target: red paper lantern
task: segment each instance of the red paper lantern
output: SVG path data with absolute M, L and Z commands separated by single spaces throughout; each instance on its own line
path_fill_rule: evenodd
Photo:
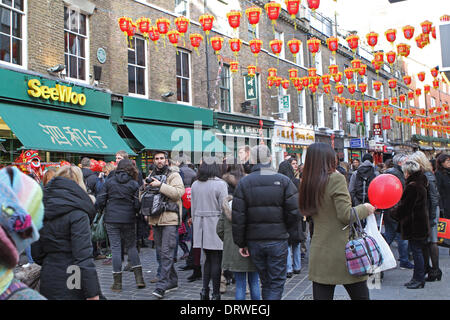
M 183 39 L 184 46 L 186 46 L 185 39 L 185 34 L 188 30 L 189 24 L 190 24 L 190 20 L 187 18 L 183 16 L 182 16 L 175 18 L 174 22 L 176 26 L 178 31 Z
M 304 88 L 302 84 L 301 83 L 297 86 L 296 87 L 298 92 L 301 92 Z
M 404 82 L 406 85 L 410 85 L 411 84 L 411 80 L 412 80 L 411 76 L 407 75 L 406 74 L 403 78 Z
M 267 85 L 270 89 L 274 84 L 274 78 L 270 77 L 268 77 L 267 80 Z
M 394 64 L 396 57 L 396 53 L 394 51 L 390 51 L 386 53 L 386 58 L 388 63 L 392 66 L 392 64 Z
M 281 81 L 282 86 L 286 91 L 289 87 L 289 80 L 285 79 Z
M 431 22 L 427 20 L 425 21 L 420 24 L 422 28 L 422 32 L 425 34 L 429 34 L 431 32 L 432 22 Z
M 313 57 L 314 57 L 317 52 L 318 52 L 320 48 L 320 44 L 321 42 L 319 39 L 315 38 L 310 38 L 312 39 L 308 39 L 307 42 L 308 50 L 312 53 Z
M 368 45 L 372 47 L 372 50 L 374 50 L 374 48 L 378 42 L 378 33 L 374 32 L 371 32 L 366 35 Z
M 150 29 L 151 25 L 151 21 L 149 18 L 141 17 L 136 22 L 136 24 L 139 30 L 144 36 L 147 40 L 148 38 L 148 33 Z
M 240 25 L 240 19 L 242 15 L 243 14 L 239 11 L 232 10 L 226 15 L 230 26 L 234 29 L 236 30 Z
M 396 39 L 396 29 L 388 29 L 385 33 L 385 34 L 387 41 L 393 43 Z
M 382 82 L 378 81 L 374 81 L 373 84 L 373 89 L 377 92 L 379 92 L 381 88 L 382 84 Z
M 355 70 L 353 71 L 358 71 L 361 65 L 361 60 L 357 59 L 355 59 L 351 61 L 352 67 Z
M 372 60 L 378 63 L 384 63 L 384 53 L 383 51 L 379 51 L 374 53 L 374 60 Z
M 249 65 L 247 68 L 247 75 L 251 77 L 255 76 L 256 74 L 256 66 L 254 65 Z
M 410 45 L 402 43 L 397 45 L 397 49 L 398 55 L 404 57 L 408 57 L 410 53 Z
M 283 41 L 282 43 L 282 41 L 278 39 L 274 39 L 269 42 L 269 44 L 273 53 L 278 57 L 282 50 Z
M 336 90 L 339 95 L 340 95 L 342 94 L 344 90 L 344 86 L 341 84 L 337 84 L 335 87 Z
M 197 33 L 192 33 L 194 34 L 190 34 L 190 39 L 192 47 L 194 47 L 194 49 L 197 53 L 197 55 L 199 55 L 198 48 L 203 40 L 203 36 Z
M 429 94 L 431 89 L 431 86 L 429 85 L 424 85 L 424 92 L 425 94 Z
M 295 59 L 297 54 L 300 50 L 301 41 L 297 39 L 293 39 L 288 41 L 288 46 Z
M 157 27 L 160 34 L 164 35 L 168 33 L 170 24 L 171 23 L 170 20 L 169 20 L 165 18 L 161 18 L 156 20 L 156 27 Z
M 277 77 L 277 69 L 275 68 L 269 68 L 268 71 L 269 77 Z
M 272 1 L 266 4 L 265 3 L 264 9 L 266 10 L 268 17 L 272 22 L 272 25 L 275 25 L 278 18 L 280 14 L 281 9 L 281 5 L 279 3 Z
M 239 71 L 239 63 L 237 61 L 234 61 L 230 62 L 230 71 L 233 73 L 235 73 Z
M 346 68 L 344 71 L 345 75 L 348 80 L 352 80 L 354 76 L 354 70 L 351 68 Z
M 259 39 L 253 39 L 249 41 L 250 49 L 252 53 L 253 53 L 256 58 L 259 53 L 260 53 L 263 41 Z
M 173 45 L 175 48 L 178 44 L 179 35 L 180 35 L 178 31 L 176 30 L 171 30 L 167 33 L 168 35 L 169 40 Z
M 327 84 L 329 85 L 325 85 L 323 86 L 323 90 L 326 94 L 330 94 L 331 92 L 331 85 Z
M 421 89 L 419 88 L 418 87 L 415 91 L 415 96 L 419 97 L 421 94 Z
M 396 105 L 398 104 L 398 98 L 396 97 L 392 97 L 391 100 L 391 104 Z
M 440 80 L 436 79 L 432 81 L 433 87 L 434 89 L 438 89 L 439 87 L 439 81 Z
M 275 86 L 278 88 L 281 84 L 282 78 L 280 77 L 275 77 L 274 82 Z
M 291 80 L 295 88 L 296 86 L 296 88 L 300 85 L 302 85 L 301 80 L 299 77 L 295 77 L 291 78 Z
M 436 28 L 434 25 L 431 29 L 432 37 L 435 39 L 437 39 L 436 34 Z
M 390 79 L 389 81 L 388 79 L 388 84 L 391 89 L 395 89 L 397 85 L 397 80 L 395 79 Z
M 351 95 L 355 95 L 354 94 L 356 90 L 356 85 L 354 84 L 349 84 L 348 86 L 348 90 Z
M 402 28 L 404 36 L 407 40 L 409 40 L 413 38 L 415 29 L 413 26 L 407 25 Z
M 365 83 L 360 83 L 358 85 L 360 91 L 362 91 L 360 92 L 364 94 L 365 93 L 367 88 L 367 84 Z
M 312 84 L 311 83 L 308 87 L 308 88 L 312 94 L 315 94 L 317 90 L 317 87 Z
M 291 19 L 295 19 L 298 12 L 299 12 L 300 6 L 300 0 L 285 0 L 286 9 L 291 16 Z
M 372 64 L 377 74 L 378 74 L 378 73 L 381 68 L 383 64 L 384 63 L 380 63 L 374 60 L 372 60 Z
M 313 76 L 315 77 L 311 77 L 311 82 L 314 86 L 318 87 L 316 86 L 319 86 L 321 77 L 319 76 Z
M 156 46 L 156 42 L 159 40 L 160 36 L 159 32 L 156 26 L 151 26 L 148 33 L 149 37 L 154 43 Z
M 399 100 L 401 103 L 405 103 L 406 101 L 406 95 L 404 94 L 400 94 L 399 96 Z
M 429 38 L 429 34 L 422 33 L 417 37 L 415 38 L 417 46 L 420 48 L 422 48 L 429 44 L 430 42 Z
M 315 68 L 308 68 L 308 76 L 311 77 L 315 77 L 316 75 L 316 73 L 317 69 Z
M 254 30 L 257 23 L 258 25 L 260 18 L 260 17 L 262 10 L 261 8 L 254 6 L 255 7 L 251 7 L 245 10 L 245 13 L 247 17 L 249 22 L 253 29 Z
M 333 78 L 335 82 L 340 82 L 342 79 L 342 72 L 337 72 L 337 73 L 333 75 Z
M 211 44 L 214 50 L 215 50 L 215 54 L 218 55 L 220 50 L 222 49 L 222 47 L 224 40 L 223 38 L 218 36 L 213 36 L 215 37 L 211 37 Z
M 131 18 L 129 17 L 123 17 L 125 16 L 121 17 L 118 20 L 120 30 L 127 36 L 128 36 L 128 30 L 132 29 L 132 25 L 133 23 Z
M 329 37 L 326 41 L 328 48 L 331 51 L 333 55 L 335 55 L 338 48 L 338 44 L 339 42 L 338 38 L 334 37 Z
M 385 107 L 389 106 L 390 101 L 389 100 L 388 98 L 387 98 L 383 100 L 383 104 Z
M 410 93 L 409 91 L 407 95 L 408 99 L 409 100 L 413 100 L 414 99 L 414 95 L 415 95 L 414 91 L 410 91 Z
M 199 17 L 199 21 L 202 26 L 203 30 L 207 36 L 208 36 L 213 27 L 213 23 L 215 19 L 213 15 L 208 14 L 204 14 Z
M 309 78 L 305 76 L 306 77 L 303 77 L 301 78 L 302 84 L 305 88 L 306 87 L 309 85 Z
M 315 11 L 320 5 L 320 0 L 307 0 L 309 9 L 312 9 L 310 10 Z
M 233 51 L 235 56 L 237 57 L 237 55 L 241 48 L 242 42 L 241 40 L 237 38 L 232 38 L 234 39 L 229 39 L 229 43 L 231 51 Z
M 433 78 L 434 78 L 438 77 L 439 71 L 435 68 L 434 68 L 430 70 L 431 73 Z
M 417 75 L 418 79 L 422 82 L 425 80 L 425 76 L 426 76 L 425 72 L 419 72 Z
M 364 76 L 366 73 L 367 65 L 363 64 L 361 64 L 359 69 L 358 70 L 359 75 Z
M 328 85 L 330 82 L 330 78 L 332 77 L 328 74 L 324 74 L 322 77 L 322 81 L 324 85 Z
M 338 74 L 338 65 L 329 65 L 329 73 L 334 76 L 337 72 Z
M 357 47 L 358 49 L 359 41 L 359 36 L 352 34 L 346 38 L 346 40 L 348 43 L 348 45 L 353 52 L 356 52 Z

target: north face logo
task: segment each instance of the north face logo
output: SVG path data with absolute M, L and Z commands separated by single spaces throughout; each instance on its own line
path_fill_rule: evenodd
M 274 184 L 277 185 L 281 185 L 281 182 L 279 181 L 275 181 Z

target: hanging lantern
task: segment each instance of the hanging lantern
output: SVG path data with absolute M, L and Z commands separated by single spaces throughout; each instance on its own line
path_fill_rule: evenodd
M 148 40 L 148 33 L 150 29 L 151 25 L 151 21 L 149 18 L 141 17 L 136 22 L 136 24 L 140 32 L 143 34 L 144 38 Z
M 168 33 L 170 24 L 170 20 L 169 20 L 165 18 L 161 18 L 156 20 L 156 26 L 158 29 L 158 31 L 162 36 L 164 40 L 164 48 L 165 46 L 165 35 Z
M 394 51 L 390 51 L 386 53 L 386 59 L 388 63 L 392 66 L 394 63 L 396 59 L 396 53 Z
M 262 44 L 263 43 L 262 40 L 258 39 L 253 39 L 249 41 L 249 44 L 251 52 L 253 53 L 257 60 L 257 57 L 261 50 Z M 257 62 L 256 63 L 257 65 Z
M 240 19 L 242 15 L 242 12 L 233 10 L 226 14 L 230 27 L 231 27 L 236 31 L 237 27 L 238 29 L 240 25 Z
M 429 85 L 424 85 L 424 92 L 425 94 L 429 94 L 431 89 L 431 86 Z
M 310 9 L 314 12 L 320 5 L 320 0 L 307 0 L 309 9 Z
M 208 36 L 213 27 L 213 23 L 215 19 L 213 15 L 208 14 L 204 14 L 199 17 L 199 21 L 202 26 L 203 30 L 207 36 Z
M 361 60 L 357 59 L 355 59 L 351 61 L 352 67 L 354 70 L 355 71 L 359 71 L 359 69 L 361 65 Z
M 267 85 L 270 89 L 274 84 L 274 78 L 272 77 L 268 77 L 267 80 Z
M 313 38 L 307 40 L 308 50 L 312 53 L 313 57 L 313 61 L 315 57 L 315 54 L 319 51 L 320 47 L 320 45 L 321 41 L 318 39 L 313 37 Z
M 269 77 L 277 77 L 277 69 L 275 68 L 269 68 L 268 71 Z
M 296 87 L 299 94 L 304 88 L 303 86 L 300 82 L 300 85 Z
M 342 72 L 337 72 L 337 73 L 333 75 L 333 78 L 336 83 L 341 81 L 342 79 Z
M 336 90 L 339 95 L 341 95 L 344 91 L 344 86 L 341 84 L 337 84 L 335 87 Z
M 392 97 L 391 100 L 391 104 L 396 105 L 398 104 L 398 98 L 396 97 Z
M 406 101 L 406 95 L 404 94 L 400 94 L 399 96 L 399 100 L 401 103 L 405 103 Z
M 418 87 L 415 91 L 415 96 L 419 97 L 421 94 L 421 89 L 419 88 Z
M 413 26 L 407 25 L 402 28 L 404 36 L 407 40 L 409 40 L 413 38 L 415 29 Z
M 309 78 L 305 76 L 306 77 L 303 77 L 301 78 L 302 84 L 305 88 L 306 87 L 309 85 Z
M 440 80 L 436 79 L 432 81 L 433 87 L 434 89 L 438 89 L 439 87 L 439 81 Z
M 154 43 L 157 50 L 158 52 L 157 41 L 159 40 L 160 36 L 159 32 L 156 26 L 151 26 L 148 33 L 149 37 L 153 42 Z
M 224 40 L 223 38 L 218 36 L 213 36 L 215 37 L 211 37 L 211 44 L 214 50 L 215 50 L 215 54 L 218 55 L 220 50 L 222 49 L 222 47 Z
M 425 76 L 426 76 L 425 72 L 419 72 L 417 75 L 418 79 L 422 82 L 425 80 Z
M 434 68 L 430 70 L 431 73 L 433 78 L 439 77 L 438 76 L 439 73 L 438 69 Z
M 368 45 L 371 47 L 373 52 L 375 46 L 377 45 L 378 41 L 378 33 L 374 32 L 371 32 L 366 35 Z
M 436 34 L 436 28 L 434 25 L 431 29 L 431 33 L 433 38 L 436 39 L 437 39 Z
M 194 49 L 197 53 L 198 57 L 199 55 L 198 48 L 203 40 L 203 36 L 202 35 L 197 33 L 192 33 L 194 34 L 190 34 L 190 39 L 192 47 L 194 47 Z
M 234 61 L 230 62 L 230 71 L 233 73 L 237 73 L 239 70 L 239 63 L 237 61 Z
M 289 74 L 289 79 L 297 78 L 298 76 L 298 70 L 294 68 L 288 70 Z
M 308 88 L 312 94 L 315 94 L 317 90 L 317 87 L 312 84 L 311 83 L 308 87 Z
M 285 79 L 281 81 L 282 88 L 283 87 L 286 91 L 289 87 L 289 80 Z
M 179 33 L 177 30 L 170 30 L 167 34 L 170 42 L 172 43 L 175 48 L 178 45 Z
M 281 84 L 282 78 L 280 77 L 275 77 L 274 82 L 275 86 L 278 88 Z
M 429 38 L 429 34 L 422 33 L 417 37 L 415 38 L 417 46 L 420 48 L 422 48 L 429 44 L 430 43 Z
M 414 95 L 415 95 L 414 91 L 410 91 L 410 93 L 409 91 L 407 95 L 408 99 L 409 100 L 413 100 L 414 99 Z
M 315 68 L 308 68 L 308 76 L 311 77 L 315 77 L 316 75 L 317 69 Z
M 389 106 L 390 101 L 389 100 L 388 98 L 387 98 L 383 100 L 383 104 L 385 107 Z
M 319 76 L 313 76 L 315 77 L 311 77 L 311 82 L 315 87 L 316 85 L 316 87 L 320 85 L 320 81 L 321 77 Z
M 374 81 L 373 84 L 373 89 L 377 92 L 379 92 L 381 90 L 382 82 L 378 81 Z
M 346 38 L 346 40 L 348 43 L 348 45 L 353 52 L 355 53 L 357 48 L 358 48 L 359 42 L 359 36 L 352 34 Z
M 355 95 L 354 94 L 356 90 L 356 85 L 354 84 L 349 84 L 348 86 L 348 90 L 351 95 Z
M 289 40 L 287 44 L 288 44 L 289 49 L 295 58 L 296 58 L 297 53 L 300 51 L 301 41 L 297 39 L 291 39 L 293 40 Z
M 272 25 L 274 29 L 275 24 L 276 26 L 276 21 L 278 18 L 280 14 L 281 9 L 281 5 L 279 3 L 272 1 L 266 4 L 265 3 L 264 9 L 266 10 L 268 17 L 272 22 Z M 275 31 L 273 28 L 274 33 L 275 33 Z
M 363 64 L 361 64 L 359 69 L 358 70 L 359 75 L 361 76 L 365 76 L 367 68 L 367 65 Z
M 297 88 L 300 85 L 302 85 L 301 80 L 299 77 L 295 77 L 290 79 L 292 81 L 293 85 L 293 86 Z
M 397 49 L 398 55 L 404 57 L 408 57 L 410 53 L 410 45 L 402 43 L 397 45 Z
M 411 84 L 411 80 L 412 80 L 411 76 L 407 75 L 406 74 L 403 78 L 403 80 L 406 85 L 410 85 Z
M 395 79 L 390 79 L 389 81 L 388 79 L 388 84 L 391 89 L 395 89 L 397 85 L 397 80 Z
M 242 42 L 241 40 L 237 38 L 232 38 L 234 39 L 229 39 L 229 42 L 231 51 L 233 51 L 235 56 L 237 57 L 238 52 L 240 51 Z
M 354 76 L 354 70 L 351 68 L 346 68 L 344 71 L 346 77 L 350 82 L 353 78 Z
M 384 63 L 384 53 L 383 51 L 379 51 L 374 53 L 374 61 L 378 63 Z
M 123 17 L 125 16 L 121 17 L 118 20 L 120 30 L 126 35 L 124 36 L 128 36 L 128 30 L 132 29 L 132 25 L 133 23 L 131 18 L 129 17 Z
M 335 55 L 338 48 L 338 38 L 334 37 L 329 37 L 326 41 L 328 48 L 332 53 L 334 55 Z
M 429 34 L 431 32 L 432 22 L 429 21 L 427 20 L 421 23 L 420 24 L 422 28 L 422 32 L 425 34 Z
M 329 73 L 334 76 L 337 72 L 338 74 L 338 65 L 329 65 Z
M 322 78 L 322 81 L 324 85 L 328 85 L 330 82 L 330 78 L 332 77 L 328 74 L 324 74 L 321 78 Z
M 132 23 L 130 26 L 130 28 L 127 32 L 127 35 L 130 42 L 130 46 L 131 45 L 131 41 L 133 37 L 135 34 L 137 28 L 136 24 Z
M 278 39 L 274 39 L 269 42 L 269 44 L 273 53 L 278 57 L 282 50 L 283 41 L 282 43 L 282 41 Z
M 395 43 L 396 37 L 396 29 L 388 29 L 385 33 L 385 34 L 387 41 L 393 44 L 394 41 Z
M 248 19 L 249 24 L 252 25 L 253 32 L 255 32 L 256 26 L 259 22 L 261 13 L 262 13 L 262 9 L 258 7 L 254 6 L 255 7 L 251 7 L 245 10 L 245 13 Z
M 426 110 L 424 109 L 420 109 L 420 114 L 423 115 L 421 116 L 426 115 Z
M 286 9 L 291 16 L 291 19 L 294 20 L 294 27 L 296 31 L 296 16 L 299 11 L 300 7 L 300 0 L 285 0 Z
M 376 101 L 377 107 L 381 108 L 379 107 L 382 107 L 383 103 L 383 101 L 382 100 L 378 100 Z M 382 111 L 383 113 L 383 108 Z
M 251 77 L 254 77 L 256 74 L 256 66 L 254 65 L 249 65 L 247 68 L 247 75 Z
M 359 89 L 363 95 L 365 93 L 367 88 L 367 84 L 365 83 L 359 83 L 358 85 Z
M 331 92 L 331 85 L 327 84 L 329 85 L 324 85 L 323 87 L 323 91 L 327 94 L 329 95 Z
M 185 39 L 185 34 L 187 33 L 190 22 L 191 21 L 187 18 L 183 16 L 182 16 L 175 18 L 174 22 L 176 26 L 177 30 L 180 34 L 183 39 L 183 45 L 186 46 Z
M 372 60 L 372 64 L 378 76 L 379 71 L 381 68 L 383 64 L 378 62 L 374 60 Z

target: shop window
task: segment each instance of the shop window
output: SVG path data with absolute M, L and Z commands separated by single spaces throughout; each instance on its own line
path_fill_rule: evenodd
M 23 0 L 4 0 L 0 2 L 0 62 L 10 63 L 16 65 L 24 65 L 24 50 L 23 35 L 25 19 L 24 5 Z
M 189 11 L 188 5 L 188 1 L 186 0 L 175 0 L 175 13 L 183 16 L 188 17 Z
M 219 89 L 220 91 L 220 105 L 221 111 L 230 112 L 231 110 L 231 82 L 230 69 L 228 65 L 223 65 L 221 72 Z
M 187 51 L 178 50 L 178 54 L 176 56 L 176 67 L 177 89 L 177 101 L 185 103 L 190 103 L 191 99 L 190 98 L 190 55 Z
M 87 53 L 88 47 L 87 16 L 71 8 L 64 7 L 64 30 L 65 52 L 65 62 L 66 70 L 65 68 L 66 75 L 70 78 L 86 81 L 88 68 L 87 61 L 88 54 Z
M 133 40 L 129 42 L 128 47 L 128 92 L 131 94 L 146 95 L 146 44 L 144 39 L 137 37 L 133 37 Z

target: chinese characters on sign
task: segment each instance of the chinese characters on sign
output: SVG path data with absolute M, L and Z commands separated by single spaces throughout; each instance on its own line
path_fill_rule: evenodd
M 244 77 L 245 87 L 245 100 L 251 100 L 256 99 L 258 98 L 257 91 L 256 77 L 252 77 L 246 76 Z
M 39 123 L 39 125 L 42 129 L 43 132 L 47 134 L 50 138 L 53 144 L 64 145 L 68 145 L 70 146 L 78 144 L 79 147 L 88 147 L 100 149 L 107 149 L 108 147 L 103 141 L 102 137 L 96 133 L 98 131 L 84 129 L 72 128 L 67 126 L 60 128 L 59 126 L 45 125 Z
M 374 123 L 373 126 L 373 130 L 375 135 L 381 135 L 381 124 L 379 123 Z
M 290 107 L 290 96 L 288 95 L 278 96 L 279 113 L 289 113 L 291 112 Z

